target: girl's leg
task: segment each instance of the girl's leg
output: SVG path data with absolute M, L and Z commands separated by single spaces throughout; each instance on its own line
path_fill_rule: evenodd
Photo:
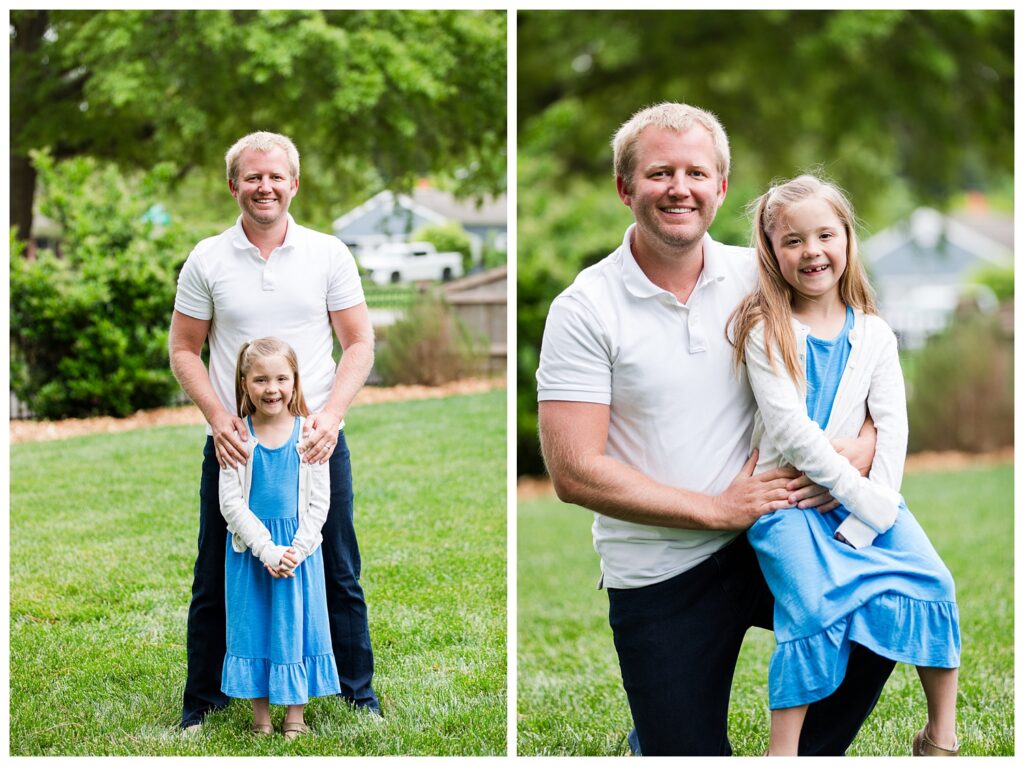
M 803 705 L 789 708 L 776 709 L 771 711 L 771 729 L 769 750 L 767 755 L 774 756 L 798 756 L 799 738 L 808 706 Z
M 918 667 L 917 670 L 927 699 L 928 719 L 926 734 L 932 742 L 942 748 L 952 750 L 956 748 L 956 734 L 955 729 L 956 719 L 957 669 L 929 667 Z
M 285 720 L 284 718 L 285 723 L 304 723 L 304 705 L 289 705 L 286 709 Z
M 289 741 L 310 731 L 304 721 L 304 705 L 289 705 L 286 710 L 285 719 L 282 728 L 284 738 Z
M 272 726 L 270 712 L 270 708 L 268 698 L 253 698 L 251 702 L 253 710 L 253 731 L 257 733 L 272 733 Z

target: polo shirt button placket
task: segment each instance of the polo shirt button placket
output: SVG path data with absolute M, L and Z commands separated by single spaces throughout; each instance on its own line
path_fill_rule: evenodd
M 688 321 L 689 337 L 689 352 L 693 354 L 707 351 L 707 340 L 703 325 L 700 319 L 700 313 L 699 308 L 691 308 L 689 311 Z
M 262 287 L 263 291 L 272 291 L 276 289 L 276 282 L 274 269 L 271 265 L 271 259 L 273 259 L 274 253 L 273 251 L 268 258 L 267 262 L 263 264 L 262 279 Z

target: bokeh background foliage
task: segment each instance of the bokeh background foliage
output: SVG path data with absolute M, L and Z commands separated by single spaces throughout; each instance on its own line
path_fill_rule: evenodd
M 617 246 L 632 217 L 614 194 L 609 141 L 618 126 L 641 107 L 664 100 L 686 101 L 715 112 L 729 132 L 733 159 L 728 196 L 710 232 L 717 240 L 740 245 L 750 241 L 744 206 L 774 179 L 815 168 L 836 180 L 850 193 L 866 234 L 880 230 L 924 204 L 947 210 L 969 190 L 983 191 L 994 205 L 1012 209 L 1013 129 L 1013 13 L 1009 11 L 632 11 L 523 11 L 518 14 L 518 471 L 526 474 L 543 472 L 537 441 L 535 372 L 544 319 L 551 300 L 581 268 L 602 258 Z

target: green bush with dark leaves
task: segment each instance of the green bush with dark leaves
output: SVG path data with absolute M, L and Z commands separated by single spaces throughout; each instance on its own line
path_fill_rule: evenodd
M 176 285 L 176 276 L 194 240 L 175 225 L 162 226 L 147 219 L 146 212 L 158 201 L 157 192 L 168 180 L 169 169 L 161 166 L 138 178 L 123 178 L 115 168 L 86 157 L 59 163 L 43 152 L 33 156 L 44 192 L 41 211 L 59 224 L 63 233 L 56 253 L 45 249 L 30 258 L 13 242 L 10 266 L 11 390 L 39 417 L 56 418 L 104 415 L 124 416 L 143 408 L 167 405 L 178 388 L 168 366 L 167 339 Z

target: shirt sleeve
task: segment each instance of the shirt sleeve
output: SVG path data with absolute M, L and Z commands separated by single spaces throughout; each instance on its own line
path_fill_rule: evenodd
M 214 307 L 212 293 L 210 286 L 202 267 L 201 260 L 197 252 L 193 249 L 179 273 L 174 308 L 181 313 L 200 320 L 210 320 L 213 316 Z
M 333 241 L 329 246 L 329 281 L 327 295 L 327 311 L 337 311 L 353 307 L 365 302 L 365 298 L 355 259 L 346 245 L 335 237 L 330 237 Z
M 557 400 L 587 402 L 611 405 L 612 358 L 610 336 L 600 319 L 579 300 L 573 297 L 561 295 L 552 303 L 545 325 L 538 369 L 536 375 L 539 401 Z
M 804 473 L 814 482 L 829 489 L 833 497 L 876 533 L 886 532 L 895 522 L 900 502 L 900 495 L 890 487 L 864 477 L 844 458 L 836 452 L 820 427 L 807 415 L 805 403 L 797 386 L 789 376 L 780 359 L 773 367 L 764 347 L 764 332 L 762 323 L 749 334 L 744 350 L 748 376 L 768 436 L 788 463 Z

